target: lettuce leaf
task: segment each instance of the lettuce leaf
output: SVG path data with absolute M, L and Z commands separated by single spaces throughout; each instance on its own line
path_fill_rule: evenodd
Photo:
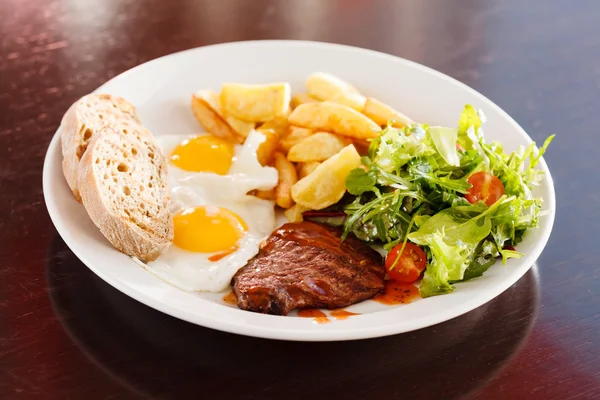
M 519 217 L 519 211 L 522 204 L 521 200 L 515 197 L 508 197 L 504 196 L 489 208 L 482 203 L 465 206 L 452 207 L 441 211 L 434 215 L 429 217 L 424 222 L 417 220 L 420 228 L 416 231 L 409 234 L 408 239 L 417 244 L 428 247 L 431 253 L 432 260 L 424 275 L 429 283 L 425 283 L 422 295 L 429 296 L 446 293 L 448 289 L 448 284 L 459 282 L 481 276 L 495 261 L 495 255 L 501 255 L 504 264 L 508 258 L 519 258 L 521 254 L 513 250 L 504 249 L 504 244 L 513 240 L 515 233 L 514 226 Z M 434 269 L 428 273 L 429 268 Z
M 408 165 L 408 171 L 413 179 L 421 179 L 429 183 L 434 189 L 438 187 L 444 190 L 461 193 L 465 194 L 471 185 L 464 179 L 453 179 L 450 172 L 444 171 L 440 171 L 439 165 L 434 157 L 416 157 L 411 160 Z
M 458 281 L 462 280 L 465 272 L 471 263 L 471 259 L 476 245 L 459 242 L 458 243 L 448 244 L 445 237 L 444 230 L 425 236 L 420 244 L 428 246 L 431 255 L 431 259 L 425 271 L 423 278 L 419 287 L 420 294 L 423 298 L 427 297 L 444 294 L 452 292 L 454 288 L 449 281 Z
M 542 200 L 533 197 L 533 187 L 540 183 L 544 173 L 535 168 L 554 136 L 550 136 L 538 150 L 534 143 L 507 154 L 499 142 L 486 143 L 482 127 L 486 116 L 467 104 L 460 115 L 457 128 L 438 127 L 416 124 L 400 129 L 389 126 L 370 144 L 368 155 L 362 159 L 363 168 L 352 170 L 346 180 L 346 187 L 354 200 L 342 206 L 347 215 L 344 225 L 344 237 L 351 232 L 364 241 L 381 243 L 387 251 L 400 242 L 408 240 L 423 247 L 428 255 L 428 262 L 420 288 L 421 295 L 425 297 L 452 292 L 455 283 L 479 277 L 500 257 L 505 264 L 509 258 L 517 258 L 522 255 L 511 247 L 519 243 L 527 230 L 537 226 L 542 211 Z M 470 204 L 464 196 L 471 186 L 468 182 L 469 176 L 480 171 L 491 173 L 498 177 L 505 187 L 505 195 L 489 208 L 482 202 Z
M 430 127 L 429 132 L 430 136 L 440 156 L 451 166 L 460 166 L 460 161 L 457 149 L 458 130 L 452 128 L 436 127 Z
M 466 133 L 469 128 L 473 127 L 476 131 L 480 128 L 482 124 L 482 120 L 479 113 L 477 111 L 471 104 L 466 104 L 460 116 L 458 126 L 458 131 L 462 133 Z
M 372 171 L 368 172 L 360 168 L 356 168 L 358 169 L 351 170 L 346 179 L 345 184 L 348 192 L 354 195 L 361 195 L 366 192 L 371 191 L 375 193 L 379 193 L 379 190 L 376 188 L 377 178 L 376 174 Z
M 483 136 L 479 132 L 482 125 L 482 119 L 476 109 L 468 103 L 464 108 L 460 116 L 458 125 L 457 136 L 457 142 L 464 150 L 480 150 L 479 143 L 479 136 Z
M 471 262 L 464 273 L 462 281 L 470 280 L 482 276 L 496 261 L 496 256 L 497 250 L 495 244 L 489 240 L 482 240 L 476 247 L 474 250 Z
M 386 127 L 378 139 L 378 146 L 373 158 L 374 163 L 385 172 L 399 171 L 401 167 L 413 158 L 418 156 L 433 154 L 434 150 L 423 140 L 421 134 L 412 134 L 408 128 L 406 130 L 390 127 Z
M 459 206 L 446 209 L 432 216 L 421 226 L 419 230 L 410 234 L 408 239 L 417 244 L 426 245 L 428 240 L 428 236 L 437 232 L 444 232 L 446 241 L 453 242 L 478 243 L 490 234 L 492 226 L 491 218 L 489 216 L 489 210 L 482 211 L 480 205 Z

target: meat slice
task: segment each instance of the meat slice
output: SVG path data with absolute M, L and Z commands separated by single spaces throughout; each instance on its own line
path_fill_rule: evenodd
M 237 297 L 239 308 L 255 312 L 280 315 L 286 315 L 295 308 L 324 308 L 333 309 L 347 306 L 370 298 L 383 291 L 385 270 L 379 253 L 354 237 L 348 237 L 345 241 L 341 241 L 341 230 L 312 222 L 286 223 L 272 234 L 262 245 L 258 254 L 236 273 L 232 280 L 233 290 Z

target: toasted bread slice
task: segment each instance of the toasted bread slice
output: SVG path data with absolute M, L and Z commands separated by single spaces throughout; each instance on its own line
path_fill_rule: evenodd
M 124 253 L 144 261 L 154 261 L 172 242 L 174 233 L 173 222 L 168 208 L 169 196 L 167 185 L 167 168 L 165 159 L 150 133 L 139 125 L 135 128 L 146 132 L 135 131 L 125 135 L 107 126 L 95 134 L 79 163 L 78 185 L 83 204 L 92 220 L 113 246 Z
M 79 191 L 77 185 L 79 161 L 85 152 L 89 142 L 99 130 L 108 125 L 127 133 L 131 130 L 121 126 L 121 124 L 140 124 L 140 119 L 133 105 L 126 100 L 117 96 L 105 94 L 89 94 L 80 99 L 71 106 L 63 118 L 60 126 L 63 161 L 63 172 L 68 184 L 76 198 L 80 200 Z

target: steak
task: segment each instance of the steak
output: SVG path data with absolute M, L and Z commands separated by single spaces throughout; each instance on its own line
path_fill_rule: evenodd
M 323 308 L 332 309 L 344 307 L 371 298 L 383 290 L 385 270 L 379 253 L 354 237 L 348 237 L 341 242 L 341 229 L 310 222 L 286 223 L 271 234 L 267 240 L 261 244 L 258 254 L 236 273 L 232 280 L 233 291 L 237 297 L 239 308 L 255 312 L 279 315 L 286 315 L 292 310 L 298 308 Z

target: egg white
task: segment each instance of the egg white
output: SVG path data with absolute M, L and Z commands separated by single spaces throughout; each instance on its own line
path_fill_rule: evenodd
M 187 208 L 199 206 L 216 206 L 226 208 L 239 215 L 249 228 L 237 244 L 238 250 L 217 261 L 210 261 L 209 257 L 217 253 L 198 253 L 185 250 L 172 245 L 155 261 L 144 265 L 147 270 L 168 283 L 185 291 L 205 291 L 218 292 L 224 290 L 229 285 L 234 274 L 252 257 L 258 252 L 258 246 L 276 227 L 276 219 L 273 202 L 246 195 L 253 189 L 268 190 L 277 185 L 278 175 L 274 168 L 261 166 L 256 157 L 256 149 L 265 139 L 264 135 L 257 131 L 252 131 L 244 144 L 236 146 L 232 165 L 227 175 L 219 175 L 212 173 L 199 173 L 184 171 L 169 163 L 168 168 L 170 194 L 171 198 L 170 211 L 174 214 Z M 168 157 L 176 146 L 190 136 L 170 135 L 156 138 L 164 154 Z

